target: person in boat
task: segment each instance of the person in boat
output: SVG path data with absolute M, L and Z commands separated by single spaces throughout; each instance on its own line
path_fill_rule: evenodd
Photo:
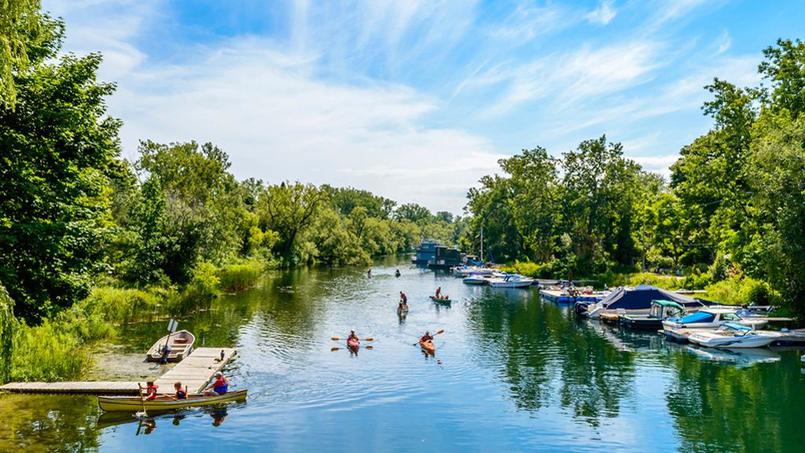
M 400 291 L 400 305 L 405 307 L 406 309 L 407 307 L 407 296 L 404 292 Z
M 187 399 L 187 393 L 186 389 L 183 389 L 182 386 L 181 382 L 178 381 L 174 383 L 175 394 L 174 398 L 177 400 L 182 400 Z
M 420 342 L 422 343 L 431 342 L 433 341 L 433 337 L 434 336 L 430 335 L 429 331 L 425 331 L 427 332 L 420 338 Z
M 146 400 L 152 400 L 156 399 L 158 386 L 152 381 L 147 381 L 146 386 L 144 398 Z
M 441 297 L 441 287 L 437 287 L 435 294 L 435 297 L 438 299 L 442 298 Z
M 350 334 L 347 339 L 347 342 L 349 342 L 352 340 L 360 341 L 354 329 L 350 331 Z
M 226 394 L 228 390 L 228 380 L 224 376 L 222 372 L 219 371 L 215 373 L 215 380 L 205 389 L 204 394 L 207 396 L 218 396 Z
M 396 278 L 397 277 L 400 277 L 401 275 L 401 273 L 399 269 L 397 269 L 395 273 Z
M 368 269 L 367 272 L 367 277 L 371 279 L 372 277 L 372 273 L 371 269 Z

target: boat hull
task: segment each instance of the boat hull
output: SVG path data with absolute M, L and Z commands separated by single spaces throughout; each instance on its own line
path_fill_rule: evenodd
M 432 341 L 420 341 L 419 344 L 422 350 L 431 355 L 435 355 L 435 346 Z
M 452 301 L 449 299 L 443 299 L 437 298 L 434 296 L 430 296 L 430 298 L 433 302 L 447 305 L 451 304 Z
M 160 397 L 154 400 L 146 401 L 142 401 L 139 397 L 101 396 L 98 397 L 98 402 L 101 409 L 106 412 L 135 412 L 142 411 L 144 407 L 146 411 L 167 411 L 195 407 L 216 405 L 226 403 L 245 400 L 247 395 L 247 390 L 240 390 L 226 393 L 220 396 L 211 396 L 193 395 L 184 400 L 179 400 L 167 399 L 170 397 Z
M 168 362 L 179 362 L 189 355 L 192 351 L 195 340 L 195 336 L 187 330 L 182 330 L 169 335 L 163 336 L 148 350 L 146 357 L 146 361 L 153 362 L 161 362 L 164 360 Z M 171 350 L 167 357 L 163 357 L 162 349 L 169 340 Z

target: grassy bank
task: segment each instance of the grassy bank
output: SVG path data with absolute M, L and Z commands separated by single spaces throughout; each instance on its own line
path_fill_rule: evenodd
M 113 283 L 95 287 L 87 298 L 37 326 L 30 326 L 10 316 L 13 303 L 3 289 L 0 297 L 0 333 L 5 341 L 1 343 L 3 357 L 0 361 L 0 381 L 53 381 L 79 378 L 92 364 L 92 348 L 98 341 L 113 339 L 116 331 L 115 325 L 150 319 L 167 315 L 176 316 L 188 314 L 196 310 L 208 308 L 214 299 L 222 292 L 230 293 L 244 290 L 256 286 L 266 271 L 266 265 L 259 261 L 242 261 L 219 267 L 206 263 L 201 263 L 195 268 L 193 278 L 184 288 L 166 287 L 132 288 L 118 287 Z

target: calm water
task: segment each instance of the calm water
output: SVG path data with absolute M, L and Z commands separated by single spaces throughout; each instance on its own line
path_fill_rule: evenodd
M 38 449 L 96 449 L 112 451 L 240 450 L 319 451 L 553 451 L 649 451 L 804 451 L 805 381 L 798 351 L 760 351 L 736 354 L 666 344 L 657 335 L 619 332 L 593 323 L 578 323 L 567 309 L 540 300 L 536 291 L 467 287 L 458 279 L 400 265 L 404 276 L 394 278 L 395 262 L 376 266 L 369 281 L 361 269 L 305 271 L 271 274 L 260 289 L 218 300 L 211 311 L 182 321 L 181 327 L 190 329 L 207 345 L 238 347 L 240 356 L 228 369 L 234 386 L 249 388 L 249 401 L 219 410 L 193 410 L 156 417 L 148 427 L 128 418 L 101 416 L 93 397 L 1 395 L 0 451 L 22 446 Z M 165 327 L 163 321 L 124 327 L 123 357 L 139 357 Z M 350 328 L 375 339 L 372 351 L 364 348 L 354 357 L 329 337 L 346 335 Z M 436 358 L 425 357 L 414 344 L 422 332 L 439 330 Z M 455 300 L 450 308 L 436 306 L 426 298 L 438 285 Z M 394 310 L 400 289 L 407 291 L 411 308 L 406 320 L 399 320 Z

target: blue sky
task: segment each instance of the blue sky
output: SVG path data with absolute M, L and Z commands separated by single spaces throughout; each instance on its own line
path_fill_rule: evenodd
M 716 76 L 743 85 L 755 84 L 762 50 L 781 38 L 804 38 L 805 1 L 725 0 L 453 1 L 424 0 L 308 1 L 257 1 L 44 0 L 44 9 L 67 20 L 66 52 L 101 51 L 105 57 L 100 78 L 118 83 L 118 91 L 109 101 L 110 113 L 125 122 L 121 134 L 124 156 L 135 158 L 138 140 L 215 142 L 229 153 L 238 178 L 255 177 L 271 182 L 290 180 L 364 188 L 402 202 L 417 202 L 434 209 L 461 213 L 467 188 L 475 184 L 480 176 L 497 171 L 497 159 L 540 145 L 559 156 L 583 140 L 603 135 L 624 144 L 625 153 L 649 170 L 665 174 L 682 147 L 711 126 L 699 108 L 708 95 L 702 87 Z

